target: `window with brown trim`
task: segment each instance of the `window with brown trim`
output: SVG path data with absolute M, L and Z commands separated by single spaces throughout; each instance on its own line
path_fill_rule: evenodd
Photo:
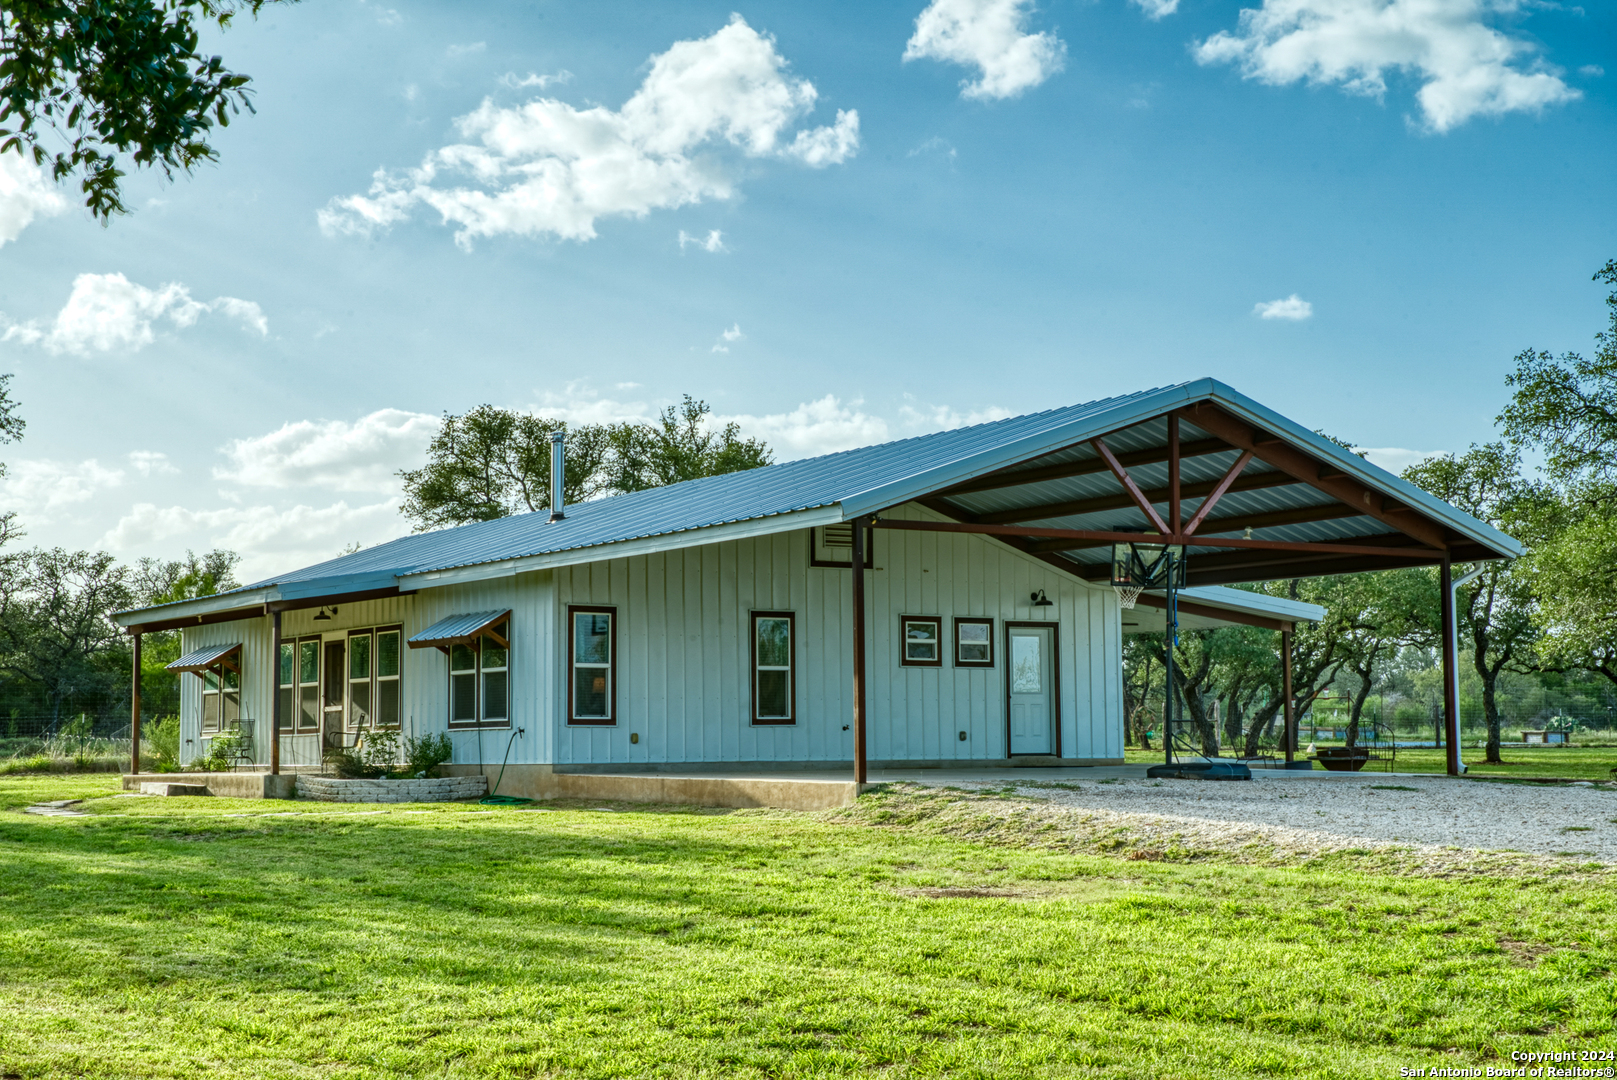
M 956 667 L 977 668 L 990 668 L 994 667 L 993 646 L 993 618 L 955 617 L 954 622 L 954 663 Z
M 481 727 L 508 727 L 510 723 L 509 618 L 481 630 L 475 638 L 448 644 L 449 668 L 449 727 L 454 728 Z
M 751 617 L 752 720 L 755 725 L 795 725 L 795 613 L 779 611 L 753 611 Z
M 616 723 L 616 607 L 569 606 L 567 610 L 568 710 L 568 723 L 575 725 L 611 726 Z
M 900 616 L 901 638 L 900 666 L 938 667 L 942 665 L 942 653 L 941 618 L 936 616 Z
M 241 680 L 239 670 L 221 665 L 202 672 L 201 731 L 205 734 L 231 730 L 241 717 Z M 239 663 L 240 652 L 231 654 L 225 661 Z
M 402 627 L 394 626 L 349 631 L 347 646 L 347 727 L 351 729 L 368 728 L 398 728 L 401 720 L 401 671 Z

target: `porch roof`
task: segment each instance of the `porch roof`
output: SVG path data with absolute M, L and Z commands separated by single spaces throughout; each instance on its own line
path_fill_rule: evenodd
M 1278 630 L 1290 629 L 1298 622 L 1319 622 L 1326 616 L 1324 606 L 1256 592 L 1219 586 L 1186 587 L 1178 592 L 1181 629 L 1211 629 L 1234 625 L 1249 625 Z M 1162 632 L 1166 627 L 1166 601 L 1160 592 L 1147 592 L 1140 595 L 1134 609 L 1123 611 L 1122 625 L 1124 634 Z
M 1104 580 L 1111 534 L 1155 528 L 1170 500 L 1170 426 L 1178 429 L 1180 495 L 1219 512 L 1197 518 L 1197 541 L 1187 552 L 1192 586 L 1433 563 L 1445 555 L 1458 561 L 1515 557 L 1522 551 L 1518 542 L 1213 379 L 1201 380 L 918 437 L 567 506 L 562 521 L 537 512 L 409 536 L 262 581 L 227 594 L 119 613 L 116 621 L 130 629 L 161 629 L 315 604 L 321 600 L 391 595 L 431 586 L 846 521 L 918 501 L 965 531 L 987 532 L 1080 577 Z M 1323 545 L 1346 549 L 1282 552 L 1265 545 Z
M 195 649 L 165 666 L 165 670 L 180 672 L 202 672 L 219 664 L 224 658 L 241 649 L 242 645 L 238 642 L 224 645 L 213 645 Z
M 487 632 L 502 620 L 510 615 L 510 609 L 499 610 L 460 615 L 453 615 L 440 620 L 407 640 L 410 648 L 446 647 L 452 644 L 466 643 Z

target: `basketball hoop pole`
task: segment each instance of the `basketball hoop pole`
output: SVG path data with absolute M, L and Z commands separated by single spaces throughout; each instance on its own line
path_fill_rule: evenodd
M 1164 553 L 1167 571 L 1166 586 L 1165 668 L 1166 672 L 1163 739 L 1165 764 L 1172 765 L 1174 760 L 1172 737 L 1174 714 L 1175 649 L 1177 642 L 1177 594 L 1173 551 L 1170 547 Z

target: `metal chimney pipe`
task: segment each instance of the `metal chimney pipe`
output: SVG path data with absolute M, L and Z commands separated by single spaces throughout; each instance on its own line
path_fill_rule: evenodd
M 549 521 L 554 522 L 563 520 L 565 465 L 565 431 L 557 430 L 551 434 L 551 497 L 550 502 L 551 510 Z

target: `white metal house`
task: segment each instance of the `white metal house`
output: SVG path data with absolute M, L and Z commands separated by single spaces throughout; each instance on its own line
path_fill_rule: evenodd
M 1517 543 L 1211 379 L 1194 383 L 566 507 L 558 521 L 538 513 L 410 536 L 223 594 L 119 615 L 128 632 L 183 628 L 183 741 L 187 759 L 240 718 L 255 722 L 258 762 L 276 770 L 319 765 L 323 749 L 369 726 L 451 734 L 458 763 L 510 763 L 516 774 L 715 766 L 1119 762 L 1123 756 L 1120 608 L 1109 583 L 1110 545 L 1151 532 L 1184 547 L 1190 571 L 1185 617 L 1286 627 L 1308 608 L 1215 586 L 1248 580 L 1515 556 Z

